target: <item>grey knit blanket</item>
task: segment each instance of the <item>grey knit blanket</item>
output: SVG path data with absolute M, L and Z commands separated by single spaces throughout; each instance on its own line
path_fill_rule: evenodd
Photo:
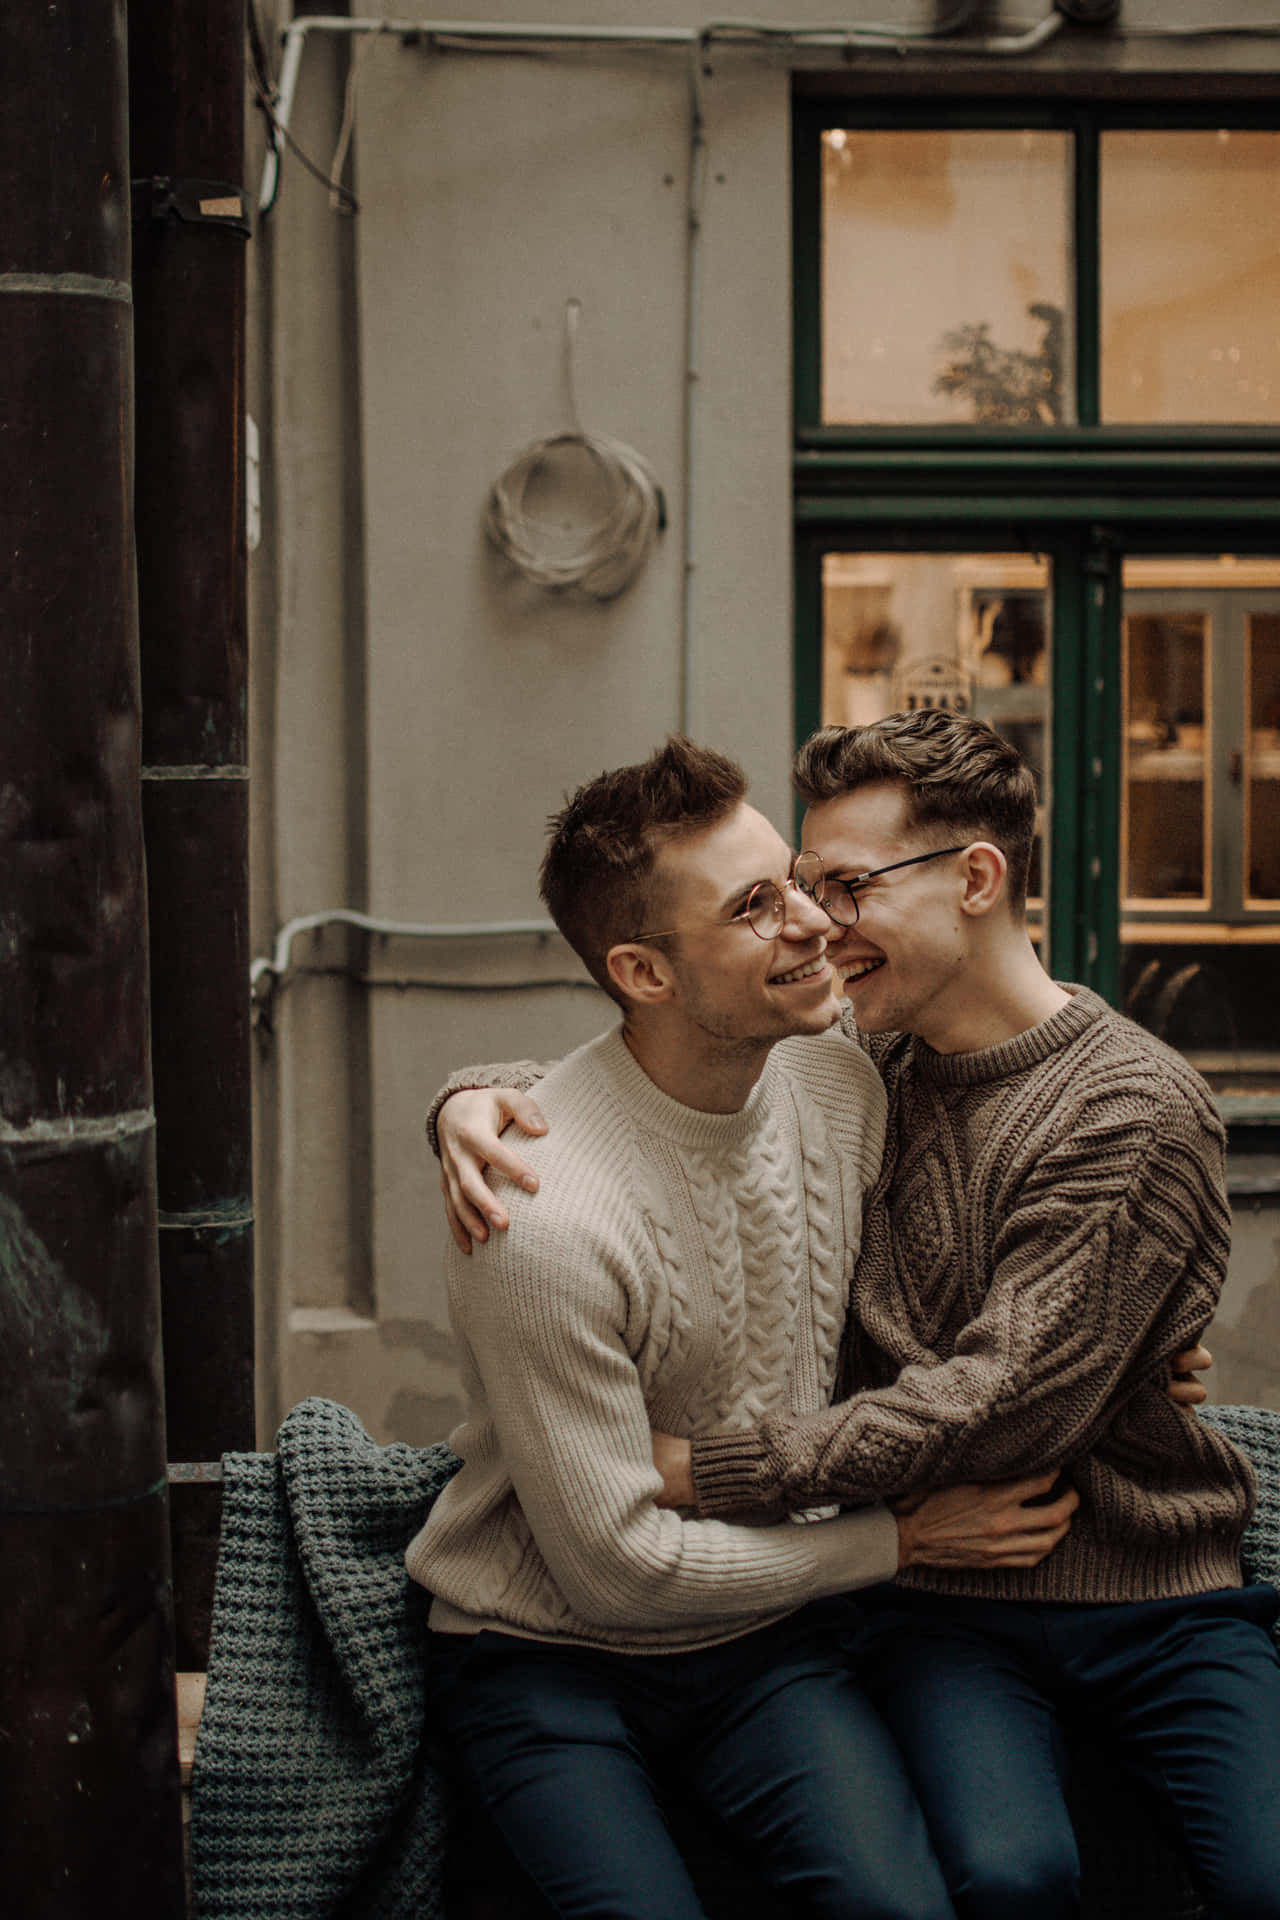
M 207 1701 L 197 1743 L 193 1778 L 192 1857 L 198 1920 L 444 1920 L 442 1871 L 449 1797 L 424 1731 L 427 1597 L 404 1574 L 403 1549 L 459 1463 L 447 1447 L 377 1446 L 348 1409 L 314 1397 L 293 1408 L 279 1432 L 276 1453 L 224 1456 L 224 1504 Z M 1280 1582 L 1280 1414 L 1248 1407 L 1206 1408 L 1205 1417 L 1249 1454 L 1258 1472 L 1261 1497 L 1243 1548 L 1247 1577 Z M 1129 1824 L 1112 1847 L 1099 1835 L 1096 1883 L 1085 1909 L 1095 1916 L 1188 1915 L 1198 1911 L 1183 1881 L 1157 1895 L 1150 1861 L 1123 1890 L 1121 1886 L 1144 1850 Z
M 423 1737 L 427 1596 L 407 1578 L 402 1554 L 434 1498 L 460 1464 L 447 1447 L 376 1446 L 349 1409 L 314 1397 L 293 1408 L 279 1430 L 276 1453 L 224 1455 L 223 1517 L 216 1585 L 208 1689 L 193 1767 L 191 1846 L 195 1912 L 204 1920 L 443 1920 L 442 1870 L 448 1795 Z

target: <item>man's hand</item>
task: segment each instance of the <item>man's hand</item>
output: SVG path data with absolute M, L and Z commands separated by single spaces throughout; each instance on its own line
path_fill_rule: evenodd
M 1207 1370 L 1213 1365 L 1211 1352 L 1201 1344 L 1174 1356 L 1170 1364 L 1171 1377 L 1168 1389 L 1170 1399 L 1177 1405 L 1187 1407 L 1199 1405 L 1207 1399 L 1207 1389 L 1194 1375 Z
M 663 1478 L 663 1488 L 655 1503 L 660 1508 L 675 1509 L 692 1507 L 696 1502 L 692 1476 L 690 1441 L 655 1430 L 651 1432 L 651 1445 L 655 1467 Z
M 1022 1503 L 1048 1493 L 1058 1477 L 1054 1471 L 1033 1478 L 982 1485 L 959 1485 L 893 1502 L 899 1533 L 899 1570 L 918 1564 L 939 1567 L 1034 1567 L 1057 1546 L 1068 1530 L 1080 1496 L 1071 1488 L 1050 1504 L 1030 1507 Z
M 538 1178 L 514 1150 L 499 1139 L 500 1130 L 511 1121 L 529 1135 L 545 1134 L 548 1125 L 531 1097 L 509 1088 L 462 1090 L 451 1095 L 438 1112 L 436 1129 L 442 1167 L 441 1183 L 450 1230 L 462 1253 L 469 1254 L 474 1241 L 486 1242 L 490 1227 L 503 1231 L 509 1224 L 509 1217 L 484 1180 L 484 1169 L 491 1166 L 531 1193 L 537 1192 Z

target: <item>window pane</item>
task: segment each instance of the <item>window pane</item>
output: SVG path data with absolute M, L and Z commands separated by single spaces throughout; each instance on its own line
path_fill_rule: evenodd
M 1045 865 L 1043 840 L 1049 789 L 1049 568 L 1032 554 L 827 553 L 823 561 L 823 724 L 863 725 L 891 712 L 934 704 L 984 718 L 1021 751 L 1035 773 L 1041 804 L 1029 886 L 1033 938 L 1038 936 L 1042 917 Z
M 1280 207 L 1280 135 L 1275 132 L 1223 131 L 1114 131 L 1101 135 L 1101 410 L 1104 423 L 1266 423 L 1280 418 L 1280 251 L 1275 244 Z
M 824 132 L 822 149 L 823 419 L 827 423 L 1051 425 L 1075 419 L 1068 302 L 1068 237 L 1070 229 L 1070 136 L 1048 131 L 904 131 L 836 129 Z
M 1246 892 L 1249 903 L 1280 908 L 1280 615 L 1268 613 L 1249 616 L 1245 733 L 1246 779 Z
M 1127 904 L 1171 902 L 1207 905 L 1206 839 L 1209 817 L 1206 741 L 1207 616 L 1197 613 L 1130 614 L 1125 623 L 1126 665 L 1125 675 L 1122 888 Z
M 1274 559 L 1223 555 L 1126 559 L 1122 852 L 1122 1003 L 1126 1012 L 1187 1055 L 1243 1119 L 1280 1090 L 1280 1018 L 1277 1014 L 1276 963 L 1280 942 L 1280 564 Z

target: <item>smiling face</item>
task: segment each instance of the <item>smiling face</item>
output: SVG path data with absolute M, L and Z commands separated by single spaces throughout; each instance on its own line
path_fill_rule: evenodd
M 853 928 L 830 927 L 828 955 L 862 1032 L 906 1031 L 929 1038 L 947 1032 L 972 983 L 969 975 L 974 927 L 964 909 L 963 854 L 958 853 L 886 874 L 858 891 L 859 921 Z M 884 867 L 964 838 L 948 831 L 946 839 L 909 824 L 906 788 L 898 782 L 873 783 L 811 807 L 804 820 L 803 843 L 821 855 L 827 876 L 838 879 Z
M 670 964 L 672 991 L 668 1004 L 672 1018 L 684 1021 L 693 1045 L 753 1049 L 792 1035 L 825 1032 L 840 1016 L 834 976 L 826 956 L 830 919 L 808 896 L 788 885 L 792 854 L 767 819 L 744 803 L 719 824 L 664 847 L 655 865 L 671 908 L 669 924 L 685 930 L 660 943 Z M 732 919 L 745 908 L 752 887 L 766 879 L 782 888 L 787 911 L 783 927 L 772 938 L 761 940 L 744 921 Z

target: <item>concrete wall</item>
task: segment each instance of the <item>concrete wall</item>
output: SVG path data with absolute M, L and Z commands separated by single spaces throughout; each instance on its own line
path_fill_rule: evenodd
M 690 56 L 674 50 L 471 52 L 380 36 L 351 45 L 317 33 L 308 42 L 292 124 L 299 145 L 327 171 L 356 58 L 355 220 L 330 212 L 325 190 L 287 155 L 280 195 L 253 242 L 250 390 L 263 445 L 264 542 L 252 560 L 255 952 L 294 916 L 347 906 L 401 921 L 468 923 L 540 916 L 534 878 L 546 816 L 576 783 L 606 765 L 643 755 L 679 724 L 743 759 L 762 807 L 788 832 L 786 771 L 791 742 L 789 61 L 764 49 L 713 47 L 703 79 L 707 146 L 697 277 L 693 466 L 685 471 Z M 461 1411 L 440 1276 L 444 1229 L 420 1118 L 435 1085 L 462 1060 L 557 1054 L 609 1023 L 608 1004 L 583 986 L 521 984 L 581 974 L 556 938 L 430 944 L 336 931 L 302 936 L 259 1038 L 257 1074 L 261 1439 L 303 1393 L 326 1392 L 356 1408 L 376 1436 L 421 1443 L 444 1435 Z M 582 423 L 636 446 L 662 480 L 670 523 L 632 590 L 605 606 L 547 594 L 505 572 L 481 532 L 487 488 L 524 444 L 570 423 L 563 361 L 568 300 L 582 303 L 575 366 Z M 1107 41 L 1063 35 L 1021 71 L 1179 72 L 1188 91 L 1213 64 L 1265 73 L 1275 43 Z M 685 0 L 506 1 L 504 19 L 699 25 Z M 812 58 L 863 85 L 955 83 L 955 57 Z M 1126 4 L 1129 24 L 1211 18 L 1203 5 Z M 685 515 L 692 500 L 693 620 L 684 657 Z M 880 17 L 906 27 L 930 22 L 934 8 L 884 0 Z M 973 84 L 1012 86 L 1012 62 L 969 62 Z M 1021 10 L 986 7 L 991 33 L 1022 27 Z M 849 9 L 825 0 L 805 17 L 841 21 Z M 1233 17 L 1268 17 L 1242 0 Z

